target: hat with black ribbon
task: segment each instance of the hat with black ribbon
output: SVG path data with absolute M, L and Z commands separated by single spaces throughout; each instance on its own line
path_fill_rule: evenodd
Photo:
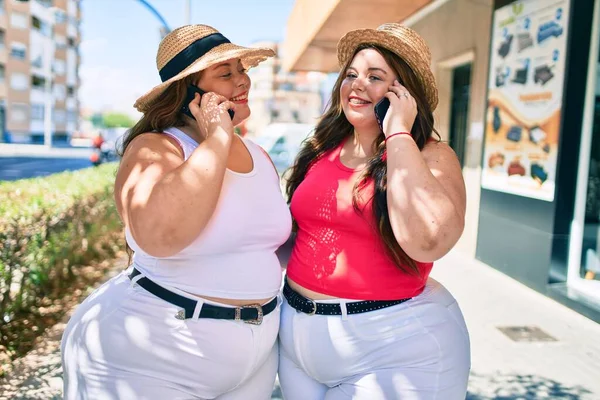
M 215 29 L 206 25 L 186 25 L 174 30 L 164 37 L 159 46 L 156 59 L 157 66 L 162 83 L 156 86 L 136 100 L 134 107 L 141 112 L 145 112 L 155 99 L 167 89 L 169 85 L 188 76 L 203 70 L 213 65 L 232 59 L 240 59 L 244 68 L 248 69 L 275 55 L 273 49 L 263 48 L 248 48 L 231 43 L 228 39 Z

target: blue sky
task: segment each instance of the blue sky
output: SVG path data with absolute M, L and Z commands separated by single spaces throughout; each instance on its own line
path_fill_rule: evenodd
M 137 0 L 82 0 L 81 50 L 82 60 L 80 71 L 82 82 L 79 96 L 83 107 L 95 110 L 111 109 L 137 115 L 132 106 L 136 98 L 160 82 L 155 62 L 156 51 L 160 40 L 159 32 L 160 24 L 157 18 Z M 191 23 L 209 24 L 219 30 L 234 43 L 247 46 L 256 41 L 265 40 L 283 41 L 285 34 L 285 28 L 294 0 L 191 0 Z M 172 29 L 185 24 L 185 0 L 148 0 L 164 18 Z

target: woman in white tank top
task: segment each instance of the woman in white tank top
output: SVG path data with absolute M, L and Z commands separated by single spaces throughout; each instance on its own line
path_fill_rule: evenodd
M 278 350 L 276 341 L 279 323 L 279 291 L 281 284 L 281 268 L 275 251 L 290 235 L 291 219 L 287 205 L 280 191 L 278 175 L 268 157 L 257 145 L 234 134 L 234 127 L 249 116 L 248 97 L 251 82 L 245 71 L 275 54 L 272 50 L 244 48 L 233 44 L 213 28 L 203 25 L 190 25 L 176 29 L 164 38 L 158 49 L 157 64 L 162 83 L 138 99 L 134 106 L 144 115 L 124 139 L 123 156 L 115 184 L 115 200 L 126 229 L 127 243 L 134 252 L 132 265 L 123 273 L 107 282 L 88 297 L 69 321 L 62 342 L 65 399 L 269 399 L 277 369 Z M 205 94 L 185 97 L 200 88 Z

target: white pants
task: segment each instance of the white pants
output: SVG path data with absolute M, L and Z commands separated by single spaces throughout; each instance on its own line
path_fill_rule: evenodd
M 276 375 L 278 360 L 277 335 L 279 324 L 280 306 L 264 318 L 261 325 L 253 325 L 231 320 L 195 319 L 180 320 L 175 318 L 178 308 L 135 285 L 123 273 L 107 282 L 88 297 L 78 308 L 69 322 L 62 339 L 61 347 L 64 372 L 64 399 L 127 399 L 178 399 L 261 400 L 270 399 Z M 220 304 L 202 300 L 206 303 Z
M 470 346 L 468 332 L 459 307 L 452 295 L 439 283 L 431 278 L 422 294 L 404 303 L 380 310 L 346 316 L 307 315 L 296 311 L 284 300 L 281 317 L 280 336 L 280 355 L 279 378 L 285 400 L 334 400 L 349 399 L 372 400 L 384 399 L 421 400 L 465 400 L 470 364 Z M 337 300 L 316 301 L 341 303 L 355 300 Z

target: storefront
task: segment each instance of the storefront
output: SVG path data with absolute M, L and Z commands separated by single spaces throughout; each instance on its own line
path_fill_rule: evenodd
M 479 216 L 476 257 L 487 264 L 595 319 L 600 321 L 600 299 L 599 184 L 600 138 L 597 89 L 599 32 L 598 2 L 579 0 L 495 0 L 492 18 L 486 102 Z
M 599 0 L 450 0 L 382 2 L 383 12 L 373 12 L 366 8 L 358 10 L 364 2 L 334 0 L 321 2 L 322 7 L 309 7 L 314 0 L 298 0 L 289 21 L 285 47 L 284 67 L 293 70 L 337 71 L 335 46 L 340 37 L 351 29 L 377 26 L 385 22 L 396 21 L 412 27 L 428 42 L 432 55 L 432 67 L 440 94 L 439 105 L 435 113 L 436 125 L 443 139 L 450 143 L 461 160 L 467 189 L 468 205 L 465 231 L 457 248 L 535 289 L 600 322 L 600 119 Z

